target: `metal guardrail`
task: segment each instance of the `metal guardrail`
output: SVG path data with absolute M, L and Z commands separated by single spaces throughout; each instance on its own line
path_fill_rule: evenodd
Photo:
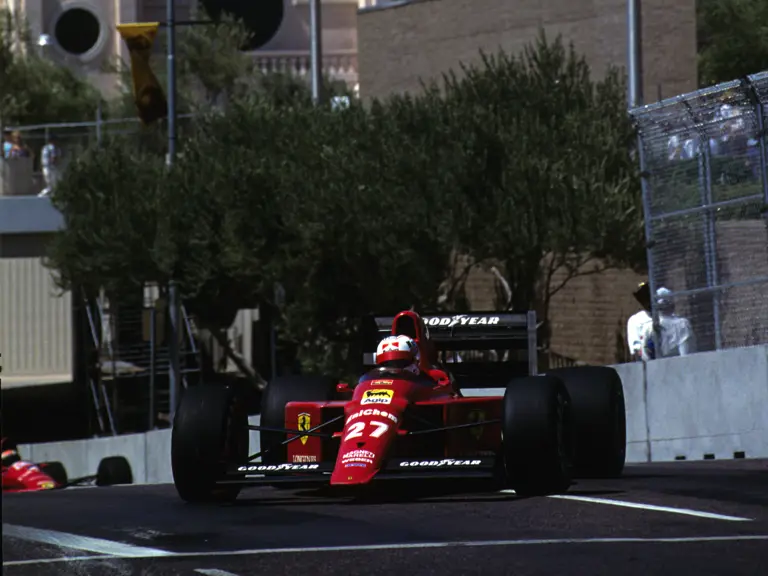
M 677 314 L 690 320 L 694 334 L 696 352 L 768 343 L 768 174 L 766 125 L 768 118 L 768 71 L 629 110 L 639 129 L 638 149 L 641 168 L 650 287 L 653 293 L 662 286 L 668 288 Z

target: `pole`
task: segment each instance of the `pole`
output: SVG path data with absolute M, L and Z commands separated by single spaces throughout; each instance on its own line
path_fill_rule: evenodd
M 628 49 L 628 101 L 630 110 L 642 104 L 642 53 L 641 30 L 641 11 L 640 0 L 627 0 L 627 27 Z
M 157 310 L 154 303 L 149 310 L 150 314 L 150 362 L 149 385 L 149 407 L 148 411 L 149 415 L 148 427 L 148 431 L 155 429 L 155 424 L 156 420 L 155 413 L 155 383 L 156 361 L 156 314 Z
M 166 0 L 167 18 L 167 69 L 168 129 L 168 146 L 167 165 L 172 165 L 175 156 L 176 148 L 176 80 L 175 57 L 175 0 Z
M 310 0 L 310 16 L 311 38 L 311 73 L 312 95 L 313 102 L 316 104 L 320 103 L 322 88 L 322 37 L 321 0 Z
M 179 321 L 180 309 L 178 295 L 178 287 L 175 281 L 171 281 L 169 285 L 168 304 L 170 321 L 169 348 L 169 358 L 170 362 L 169 379 L 169 397 L 170 401 L 169 414 L 170 423 L 174 422 L 175 415 L 178 404 L 180 383 L 179 354 Z
M 175 56 L 175 0 L 166 0 L 167 54 L 168 143 L 167 160 L 167 165 L 171 167 L 175 159 L 176 147 L 176 79 Z M 179 400 L 179 392 L 181 379 L 179 363 L 179 317 L 180 309 L 177 284 L 173 279 L 169 286 L 169 311 L 170 315 L 169 348 L 170 361 L 169 372 L 169 398 L 170 402 L 169 417 L 172 426 Z

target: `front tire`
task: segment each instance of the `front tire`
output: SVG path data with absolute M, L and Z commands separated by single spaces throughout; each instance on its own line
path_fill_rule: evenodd
M 62 486 L 66 486 L 69 480 L 66 469 L 62 463 L 58 461 L 53 461 L 51 462 L 46 462 L 38 464 L 39 468 L 59 485 Z
M 180 498 L 191 503 L 218 502 L 230 502 L 236 499 L 241 489 L 238 485 L 217 486 L 217 481 L 221 479 L 231 467 L 245 463 L 248 457 L 249 441 L 248 417 L 245 405 L 230 386 L 200 385 L 186 389 L 173 423 L 171 455 L 174 483 Z
M 552 376 L 522 378 L 514 380 L 508 385 L 503 399 L 502 422 L 502 457 L 506 482 L 518 495 L 529 496 L 545 495 L 567 491 L 571 483 L 572 464 L 570 400 L 563 382 Z

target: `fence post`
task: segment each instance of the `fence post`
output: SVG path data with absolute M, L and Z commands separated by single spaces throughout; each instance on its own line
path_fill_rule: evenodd
M 178 287 L 176 281 L 171 281 L 169 285 L 169 314 L 170 318 L 169 351 L 170 360 L 169 381 L 169 397 L 170 401 L 169 414 L 170 423 L 173 424 L 178 404 L 180 383 L 179 356 L 179 322 L 180 310 L 178 292 Z
M 712 299 L 714 332 L 715 336 L 715 349 L 719 350 L 721 346 L 720 307 L 720 292 L 716 288 L 718 284 L 716 249 L 716 234 L 713 214 L 711 209 L 713 204 L 712 191 L 711 154 L 710 138 L 703 128 L 697 128 L 699 140 L 698 153 L 699 157 L 698 161 L 701 205 L 705 209 L 702 215 L 702 220 L 704 235 L 705 268 L 707 287 L 710 291 Z M 685 101 L 685 106 L 695 126 L 700 124 L 689 103 Z
M 646 164 L 644 148 L 644 142 L 642 132 L 637 124 L 638 128 L 637 133 L 637 147 L 641 181 L 641 191 L 644 215 L 644 221 L 647 265 L 648 269 L 648 283 L 651 296 L 651 312 L 653 327 L 657 342 L 659 338 L 658 329 L 659 323 L 658 312 L 654 295 L 656 290 L 654 270 L 653 238 L 652 240 L 653 231 L 651 222 L 652 212 L 651 198 L 650 197 L 651 190 L 648 180 L 648 173 Z

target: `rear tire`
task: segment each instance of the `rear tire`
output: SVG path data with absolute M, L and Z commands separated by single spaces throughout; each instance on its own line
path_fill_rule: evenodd
M 263 393 L 261 415 L 261 426 L 273 428 L 286 428 L 285 421 L 285 408 L 288 402 L 297 401 L 313 401 L 322 402 L 334 400 L 336 395 L 336 379 L 320 376 L 300 376 L 292 375 L 278 378 L 268 384 Z M 276 445 L 288 439 L 288 434 L 281 432 L 260 431 L 260 447 L 262 451 L 272 446 L 276 447 L 262 457 L 262 462 L 269 464 L 285 463 L 287 459 L 287 445 L 277 446 Z
M 133 477 L 131 468 L 127 458 L 120 456 L 103 458 L 100 462 L 97 471 L 96 486 L 108 486 L 133 483 Z
M 545 495 L 567 491 L 571 483 L 572 458 L 570 400 L 564 384 L 555 377 L 543 376 L 515 379 L 507 386 L 503 400 L 502 423 L 502 458 L 506 482 L 518 495 L 529 496 Z
M 583 366 L 548 371 L 547 375 L 555 376 L 563 381 L 572 399 L 575 441 L 575 475 L 583 477 L 594 477 L 613 478 L 621 476 L 624 468 L 626 456 L 626 421 L 625 402 L 622 383 L 618 373 L 613 368 L 600 366 Z
M 336 388 L 337 380 L 325 376 L 292 375 L 278 378 L 268 384 L 262 396 L 261 425 L 266 427 L 277 428 L 286 428 L 285 419 L 285 407 L 288 402 L 297 401 L 316 401 L 323 402 L 336 399 Z M 278 464 L 287 462 L 287 445 L 277 446 L 288 439 L 288 434 L 279 432 L 260 431 L 260 449 L 264 450 L 272 446 L 276 447 L 260 458 L 264 464 Z M 290 490 L 306 486 L 301 484 L 282 483 L 271 486 L 279 490 Z
M 217 486 L 216 482 L 224 477 L 229 468 L 246 463 L 248 457 L 249 441 L 248 416 L 245 405 L 231 386 L 201 385 L 186 389 L 173 423 L 171 455 L 174 483 L 180 497 L 189 503 L 230 502 L 236 499 L 241 489 L 238 485 Z

